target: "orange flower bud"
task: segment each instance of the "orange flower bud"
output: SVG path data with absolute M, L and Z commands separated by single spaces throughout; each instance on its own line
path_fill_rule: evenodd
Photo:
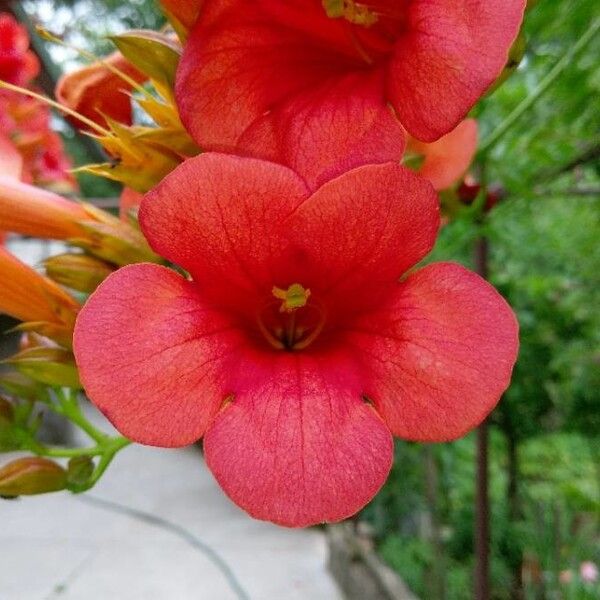
M 76 202 L 68 200 L 56 194 L 21 182 L 11 177 L 0 175 L 0 230 L 9 231 L 37 237 L 56 239 L 65 239 L 80 236 L 82 231 L 77 221 L 89 218 L 87 213 L 83 206 Z
M 46 278 L 11 254 L 6 249 L 0 247 L 0 279 L 2 283 L 0 290 L 0 311 L 25 322 L 42 322 L 57 325 L 63 328 L 72 329 L 79 306 L 76 301 L 52 281 Z
M 57 100 L 62 104 L 102 126 L 107 125 L 104 115 L 121 123 L 132 124 L 132 107 L 129 93 L 132 89 L 131 85 L 109 68 L 107 64 L 117 69 L 138 83 L 144 82 L 147 78 L 128 62 L 121 53 L 115 52 L 109 56 L 102 62 L 96 62 L 76 71 L 66 74 L 59 80 L 55 92 Z M 89 127 L 79 120 L 71 119 L 76 127 L 89 131 Z
M 54 462 L 44 458 L 32 457 L 27 457 L 10 462 L 0 469 L 0 496 L 15 497 L 23 495 L 33 495 L 53 492 L 65 489 L 67 481 L 67 473 L 61 466 Z

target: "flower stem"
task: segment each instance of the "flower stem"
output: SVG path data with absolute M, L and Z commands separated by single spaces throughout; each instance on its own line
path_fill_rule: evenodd
M 42 445 L 34 441 L 29 441 L 24 445 L 36 455 L 54 458 L 74 458 L 84 456 L 97 456 L 102 454 L 103 450 L 102 446 L 96 446 L 84 448 L 66 448 Z
M 554 66 L 540 82 L 535 90 L 520 103 L 504 120 L 494 131 L 489 137 L 482 142 L 478 152 L 480 156 L 486 154 L 510 129 L 519 118 L 533 106 L 536 102 L 568 67 L 579 52 L 593 39 L 600 28 L 600 19 L 596 19 L 592 23 L 587 31 L 572 47 Z
M 58 404 L 50 402 L 49 407 L 55 412 L 63 416 L 76 425 L 89 436 L 92 440 L 101 445 L 109 439 L 112 439 L 108 435 L 98 429 L 88 421 L 81 410 L 78 400 L 77 393 L 67 388 L 63 388 L 55 392 Z

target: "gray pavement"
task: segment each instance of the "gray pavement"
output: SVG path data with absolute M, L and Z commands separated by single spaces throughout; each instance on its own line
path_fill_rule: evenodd
M 234 600 L 245 597 L 254 600 L 342 600 L 326 567 L 327 551 L 324 536 L 320 530 L 290 530 L 253 520 L 228 500 L 210 475 L 197 448 L 169 450 L 132 446 L 121 452 L 98 485 L 85 498 L 62 493 L 10 501 L 0 501 L 0 600 Z M 12 457 L 0 456 L 1 464 Z

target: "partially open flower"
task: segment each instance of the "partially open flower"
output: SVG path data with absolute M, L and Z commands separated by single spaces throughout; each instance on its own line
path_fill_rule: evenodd
M 98 62 L 65 75 L 58 82 L 55 93 L 58 101 L 62 104 L 100 125 L 105 126 L 107 117 L 124 124 L 132 124 L 132 106 L 130 94 L 133 87 L 109 67 L 114 67 L 139 84 L 148 78 L 141 73 L 117 51 L 106 58 L 104 62 Z M 89 130 L 88 126 L 84 123 L 75 119 L 71 119 L 77 127 L 83 130 Z
M 433 247 L 439 225 L 439 202 L 429 182 L 395 163 L 359 167 L 329 182 L 313 194 L 298 175 L 285 167 L 259 160 L 207 153 L 183 163 L 143 200 L 139 216 L 142 229 L 156 251 L 191 274 L 191 281 L 164 267 L 146 264 L 127 266 L 105 280 L 83 308 L 75 326 L 74 349 L 82 381 L 90 398 L 125 436 L 141 443 L 167 447 L 187 445 L 203 436 L 207 463 L 228 495 L 253 516 L 293 527 L 346 518 L 365 505 L 385 481 L 392 461 L 392 434 L 411 440 L 444 441 L 461 436 L 485 419 L 508 384 L 518 345 L 516 319 L 507 304 L 487 282 L 458 265 L 440 263 L 409 272 Z
M 264 158 L 285 164 L 300 173 L 313 188 L 356 165 L 399 159 L 404 146 L 402 126 L 415 138 L 429 143 L 452 131 L 500 73 L 507 60 L 509 48 L 517 35 L 524 10 L 525 0 L 475 0 L 461 3 L 454 0 L 288 0 L 262 0 L 251 2 L 244 0 L 197 0 L 200 15 L 189 37 L 178 71 L 176 95 L 183 123 L 202 149 L 230 152 Z

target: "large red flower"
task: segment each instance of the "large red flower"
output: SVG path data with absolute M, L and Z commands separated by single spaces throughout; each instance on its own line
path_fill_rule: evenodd
M 398 159 L 403 149 L 403 135 L 398 120 L 413 137 L 430 143 L 453 129 L 501 72 L 522 18 L 525 0 L 365 0 L 253 0 L 197 0 L 200 11 L 181 60 L 176 92 L 183 123 L 202 148 L 266 158 L 293 167 L 313 187 L 356 165 Z
M 368 502 L 386 479 L 392 460 L 392 434 L 411 440 L 442 441 L 459 437 L 485 419 L 508 384 L 518 345 L 516 319 L 507 304 L 487 282 L 457 264 L 436 263 L 399 279 L 432 249 L 439 226 L 438 200 L 428 181 L 395 163 L 363 166 L 346 173 L 312 193 L 301 178 L 286 167 L 254 159 L 206 153 L 182 164 L 142 200 L 140 224 L 155 250 L 190 273 L 190 280 L 165 267 L 147 264 L 130 265 L 110 276 L 91 297 L 78 318 L 74 339 L 75 354 L 88 395 L 123 434 L 140 443 L 166 447 L 187 445 L 203 436 L 207 463 L 226 493 L 252 516 L 292 527 L 348 518 Z

